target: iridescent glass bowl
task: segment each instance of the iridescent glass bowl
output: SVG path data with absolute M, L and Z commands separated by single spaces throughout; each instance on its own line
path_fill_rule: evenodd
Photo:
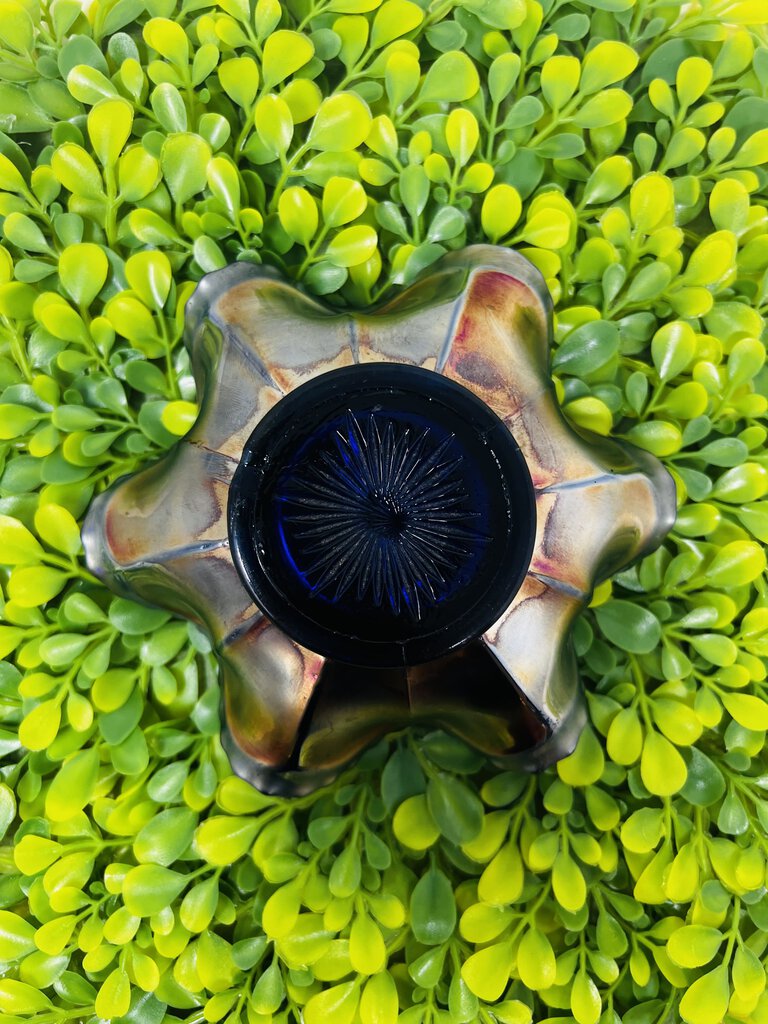
M 572 751 L 587 716 L 570 631 L 597 583 L 656 547 L 675 519 L 673 480 L 654 457 L 629 445 L 575 429 L 560 413 L 548 369 L 552 335 L 552 305 L 541 275 L 523 256 L 499 247 L 475 246 L 446 256 L 391 302 L 367 312 L 335 311 L 266 268 L 239 263 L 204 277 L 186 308 L 186 337 L 202 406 L 192 431 L 162 461 L 114 485 L 94 501 L 82 532 L 89 566 L 116 591 L 193 619 L 210 633 L 222 672 L 222 741 L 235 771 L 264 791 L 286 795 L 306 792 L 333 779 L 356 755 L 387 732 L 420 723 L 452 732 L 500 764 L 537 770 Z

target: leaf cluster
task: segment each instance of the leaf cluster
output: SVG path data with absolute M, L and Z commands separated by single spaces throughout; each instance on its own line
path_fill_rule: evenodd
M 768 54 L 763 0 L 703 0 L 686 6 L 627 0 L 100 0 L 1 0 L 0 21 L 0 938 L 0 1010 L 9 1024 L 112 1020 L 125 1024 L 165 1024 L 178 1019 L 241 1024 L 524 1024 L 553 1018 L 585 1024 L 767 1022 L 766 767 L 768 619 L 765 319 L 768 312 Z M 289 803 L 263 796 L 232 776 L 219 742 L 217 674 L 207 638 L 194 627 L 111 594 L 84 569 L 77 525 L 95 493 L 169 447 L 196 418 L 195 389 L 182 341 L 184 306 L 200 275 L 237 260 L 274 265 L 339 308 L 382 301 L 450 250 L 481 241 L 515 246 L 540 268 L 556 301 L 553 376 L 565 413 L 577 427 L 623 436 L 664 460 L 678 485 L 678 522 L 661 549 L 600 587 L 574 634 L 592 720 L 573 755 L 537 778 L 502 772 L 442 732 L 395 736 L 375 746 L 331 788 Z

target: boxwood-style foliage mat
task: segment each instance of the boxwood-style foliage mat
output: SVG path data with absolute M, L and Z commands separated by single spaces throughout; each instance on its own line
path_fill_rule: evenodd
M 0 399 L 2 614 L 0 629 L 0 1011 L 7 1024 L 93 1021 L 348 1024 L 519 1024 L 550 1019 L 586 1024 L 768 1022 L 764 961 L 768 942 L 766 761 L 768 620 L 765 317 L 768 313 L 768 56 L 765 0 L 230 0 L 94 0 L 84 15 L 75 0 L 0 1 Z M 336 305 L 362 306 L 392 294 L 449 249 L 484 240 L 517 247 L 541 268 L 557 303 L 554 379 L 567 417 L 597 432 L 621 434 L 664 459 L 679 486 L 680 518 L 661 549 L 599 590 L 576 635 L 592 721 L 573 755 L 540 777 L 500 772 L 445 734 L 397 735 L 375 747 L 332 788 L 290 803 L 264 797 L 231 775 L 218 741 L 216 672 L 207 640 L 196 628 L 113 596 L 84 569 L 77 526 L 94 492 L 163 452 L 195 419 L 194 389 L 181 339 L 183 307 L 200 275 L 235 259 L 275 265 Z

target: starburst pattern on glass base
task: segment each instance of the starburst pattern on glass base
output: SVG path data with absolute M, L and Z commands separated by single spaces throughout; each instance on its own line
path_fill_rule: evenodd
M 405 613 L 418 621 L 425 606 L 439 603 L 453 588 L 461 570 L 490 538 L 471 526 L 481 515 L 469 506 L 470 496 L 463 472 L 464 458 L 452 433 L 440 438 L 432 427 L 419 428 L 373 412 L 356 416 L 348 409 L 344 422 L 308 451 L 300 465 L 292 466 L 276 496 L 285 522 L 293 531 L 293 558 L 310 583 L 312 593 L 334 601 L 351 590 L 360 601 L 366 597 L 380 607 L 388 604 L 395 614 Z

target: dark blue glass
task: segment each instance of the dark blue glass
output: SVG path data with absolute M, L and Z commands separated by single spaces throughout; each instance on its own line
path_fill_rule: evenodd
M 378 608 L 388 606 L 388 613 L 421 619 L 427 608 L 444 602 L 473 575 L 483 549 L 490 543 L 488 512 L 490 498 L 486 484 L 474 470 L 459 437 L 417 414 L 370 409 L 355 413 L 349 412 L 322 425 L 306 439 L 278 480 L 274 495 L 278 529 L 287 564 L 300 578 L 313 597 L 352 609 L 369 603 Z
M 510 432 L 489 408 L 463 387 L 438 374 L 408 366 L 380 363 L 329 372 L 289 394 L 262 420 L 247 443 L 230 492 L 229 527 L 235 563 L 258 605 L 294 639 L 317 652 L 351 663 L 388 667 L 431 660 L 474 638 L 494 622 L 520 585 L 530 560 L 535 523 L 532 487 L 526 466 Z

